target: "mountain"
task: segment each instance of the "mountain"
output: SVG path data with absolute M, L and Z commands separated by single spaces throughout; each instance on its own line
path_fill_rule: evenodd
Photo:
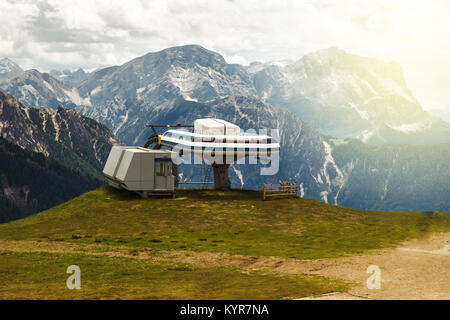
M 438 117 L 442 119 L 448 123 L 450 123 L 450 112 L 449 110 L 439 109 L 431 109 L 433 110 L 428 110 L 429 113 Z
M 275 183 L 288 180 L 296 181 L 301 187 L 301 195 L 336 204 L 346 203 L 354 208 L 372 208 L 418 210 L 424 206 L 441 210 L 448 209 L 449 200 L 433 203 L 433 194 L 427 194 L 420 206 L 410 200 L 405 191 L 408 185 L 391 188 L 388 175 L 370 176 L 367 170 L 391 170 L 401 172 L 400 168 L 393 165 L 395 160 L 391 154 L 380 149 L 363 148 L 357 153 L 346 152 L 339 164 L 334 158 L 336 152 L 339 156 L 340 149 L 308 125 L 301 116 L 295 117 L 295 110 L 289 111 L 264 102 L 270 100 L 269 95 L 261 98 L 249 91 L 248 78 L 241 77 L 234 86 L 221 87 L 213 77 L 201 79 L 212 87 L 228 91 L 215 91 L 213 98 L 221 97 L 219 93 L 228 94 L 234 90 L 247 92 L 242 95 L 237 94 L 212 100 L 193 91 L 179 90 L 167 70 L 173 70 L 184 61 L 182 74 L 189 74 L 192 79 L 202 78 L 198 71 L 209 66 L 203 61 L 208 61 L 217 66 L 220 61 L 216 54 L 197 47 L 191 54 L 192 46 L 183 48 L 178 47 L 147 55 L 164 62 L 145 70 L 144 56 L 119 67 L 114 67 L 98 71 L 90 76 L 95 78 L 85 80 L 79 94 L 93 102 L 91 106 L 77 107 L 80 112 L 107 125 L 127 144 L 142 145 L 151 132 L 144 124 L 151 123 L 182 123 L 191 124 L 196 118 L 215 117 L 235 123 L 243 129 L 277 128 L 281 130 L 281 156 L 280 169 L 277 175 L 260 177 L 259 166 L 233 165 L 230 171 L 233 187 L 260 188 L 262 183 Z M 403 180 L 414 179 L 414 171 L 434 178 L 437 183 L 448 184 L 443 166 L 439 163 L 448 151 L 447 145 L 435 144 L 432 154 L 441 154 L 437 159 L 431 157 L 420 161 L 402 163 L 411 168 Z M 181 180 L 198 181 L 202 171 L 201 166 L 183 166 L 179 168 Z M 356 197 L 351 204 L 348 199 L 360 192 L 360 185 L 355 182 L 358 175 L 371 177 L 367 181 L 367 193 L 377 198 L 378 203 L 372 199 Z M 380 73 L 395 79 L 398 86 L 402 85 L 402 76 L 388 68 L 382 72 L 382 64 L 375 68 Z M 381 168 L 381 162 L 375 162 L 370 166 L 363 166 L 354 171 L 349 169 L 356 163 L 363 163 L 372 157 L 385 159 Z M 406 113 L 425 115 L 419 105 L 411 102 Z M 271 70 L 275 75 L 280 69 L 279 63 L 272 63 L 258 72 Z M 383 202 L 386 196 L 381 197 L 379 193 L 398 196 L 398 203 Z M 403 142 L 398 130 L 390 129 L 398 143 Z M 329 110 L 322 110 L 316 114 L 318 119 L 327 117 Z M 416 149 L 412 147 L 405 153 L 423 152 L 419 145 Z M 427 180 L 422 186 L 433 189 L 433 181 Z M 403 145 L 391 147 L 394 153 L 401 152 Z M 380 123 L 379 128 L 384 128 L 384 138 L 389 127 Z M 409 91 L 405 94 L 410 101 L 414 99 Z M 145 88 L 140 87 L 143 78 L 147 84 Z M 181 50 L 186 50 L 185 54 L 172 54 Z M 359 148 L 357 144 L 350 143 L 349 147 Z M 82 95 L 89 93 L 92 87 L 95 94 Z M 187 59 L 184 55 L 193 55 L 192 59 Z M 200 53 L 206 56 L 201 59 L 197 57 Z M 254 70 L 259 64 L 247 68 Z M 445 125 L 441 136 L 445 137 Z M 328 94 L 325 87 L 320 90 Z M 426 137 L 426 133 L 421 131 L 422 137 Z M 169 52 L 172 60 L 166 58 Z M 434 126 L 434 134 L 439 130 Z M 436 166 L 426 166 L 427 162 Z M 86 90 L 88 83 L 93 84 Z M 201 69 L 198 60 L 203 63 Z M 288 62 L 283 68 L 289 68 Z M 371 65 L 371 60 L 365 64 Z
M 106 68 L 93 73 L 78 88 L 79 92 L 83 99 L 89 100 L 92 104 L 79 107 L 80 112 L 105 124 L 119 135 L 129 128 L 131 124 L 137 125 L 138 118 L 142 119 L 152 117 L 152 113 L 162 108 L 175 99 L 181 99 L 189 101 L 206 102 L 226 97 L 238 92 L 244 95 L 252 97 L 256 93 L 253 87 L 251 78 L 242 66 L 227 64 L 221 55 L 198 46 L 191 45 L 187 46 L 170 48 L 159 52 L 148 54 L 130 61 L 121 66 Z M 129 143 L 135 143 L 133 139 L 128 138 L 128 132 L 122 136 L 123 140 Z
M 88 73 L 86 73 L 81 67 L 77 70 L 72 72 L 72 71 L 66 69 L 66 70 L 61 71 L 55 70 L 51 70 L 49 73 L 51 76 L 63 82 L 72 86 L 76 86 L 86 79 L 88 77 Z
M 275 61 L 263 62 L 255 61 L 250 63 L 246 68 L 247 72 L 251 73 L 249 74 L 254 74 L 258 72 L 267 68 L 269 68 L 272 66 L 284 67 L 294 62 L 294 61 L 287 59 L 283 60 Z
M 10 73 L 21 72 L 23 71 L 21 67 L 13 61 L 8 58 L 4 58 L 0 60 L 0 77 L 4 76 Z
M 348 139 L 344 140 L 330 139 L 329 142 L 335 163 L 340 169 L 344 176 L 345 181 L 337 196 L 337 202 L 344 206 L 378 210 L 450 211 L 449 187 L 450 177 L 450 144 L 424 145 L 384 145 L 380 147 L 365 144 L 357 140 Z
M 0 91 L 0 136 L 10 142 L 28 150 L 41 153 L 45 156 L 59 161 L 69 167 L 91 176 L 101 178 L 101 171 L 109 153 L 111 146 L 119 142 L 109 129 L 97 122 L 81 115 L 75 111 L 60 107 L 56 110 L 48 108 L 27 108 L 13 97 Z
M 233 96 L 205 104 L 177 100 L 167 109 L 159 110 L 154 118 L 146 118 L 153 123 L 192 123 L 196 118 L 217 117 L 235 123 L 245 130 L 252 129 L 279 129 L 281 152 L 278 174 L 271 176 L 260 176 L 261 165 L 233 164 L 229 171 L 233 188 L 260 189 L 263 183 L 277 183 L 281 181 L 296 181 L 300 187 L 299 191 L 302 197 L 318 199 L 328 203 L 362 209 L 383 210 L 437 210 L 446 211 L 450 210 L 450 200 L 447 194 L 450 178 L 450 165 L 447 160 L 450 155 L 450 143 L 424 146 L 399 145 L 371 146 L 354 139 L 341 140 L 322 137 L 318 132 L 287 111 L 267 104 L 258 99 L 241 96 Z M 181 180 L 198 181 L 202 170 L 200 165 L 180 165 Z M 142 144 L 146 136 L 136 132 L 137 142 Z M 147 128 L 147 136 L 152 133 Z
M 67 167 L 56 161 L 45 157 L 42 153 L 38 153 L 25 150 L 16 145 L 10 143 L 6 140 L 0 137 L 0 223 L 25 217 L 33 213 L 47 209 L 69 200 L 89 190 L 95 189 L 103 183 L 99 180 L 81 175 L 76 171 Z
M 188 45 L 179 47 L 174 47 L 153 53 L 149 53 L 119 66 L 102 69 L 91 74 L 78 88 L 81 96 L 91 101 L 92 105 L 114 106 L 124 104 L 131 103 L 135 100 L 155 105 L 174 97 L 179 97 L 192 101 L 205 102 L 228 96 L 237 93 L 248 96 L 252 96 L 256 94 L 251 78 L 243 66 L 232 64 L 228 64 L 221 55 L 197 45 Z
M 22 72 L 9 74 L 4 77 L 0 78 L 0 90 L 12 95 L 25 105 L 28 107 L 32 107 L 39 108 L 43 107 L 56 109 L 60 103 L 68 107 L 73 107 L 76 105 L 88 105 L 90 104 L 89 100 L 82 99 L 79 95 L 77 89 L 56 79 L 47 73 L 42 73 L 34 69 Z
M 130 121 L 130 126 L 123 129 L 123 133 L 130 134 L 129 139 L 134 139 L 138 145 L 143 145 L 151 132 L 148 128 L 142 129 L 145 122 L 158 123 L 193 123 L 195 119 L 207 117 L 217 117 L 237 124 L 244 130 L 254 129 L 258 130 L 263 129 L 278 129 L 281 141 L 281 155 L 278 175 L 273 176 L 263 176 L 259 174 L 261 165 L 233 165 L 230 171 L 233 187 L 242 188 L 261 188 L 261 183 L 277 183 L 278 181 L 293 180 L 302 182 L 305 196 L 315 198 L 320 198 L 320 193 L 329 189 L 337 191 L 338 186 L 327 180 L 322 186 L 317 185 L 315 177 L 323 175 L 331 175 L 336 176 L 335 168 L 331 165 L 324 170 L 323 164 L 327 161 L 327 151 L 323 139 L 317 132 L 285 110 L 266 104 L 259 99 L 236 95 L 207 103 L 203 103 L 181 100 L 174 100 L 163 109 L 158 110 L 146 117 L 138 117 L 139 121 L 132 125 L 134 121 Z M 179 169 L 182 180 L 193 180 L 198 181 L 198 175 L 201 165 L 182 165 Z
M 148 123 L 175 123 L 192 124 L 195 119 L 207 117 L 217 117 L 235 123 L 245 130 L 252 129 L 280 129 L 282 147 L 280 170 L 276 176 L 268 176 L 260 177 L 259 172 L 260 166 L 234 165 L 230 171 L 233 187 L 260 188 L 262 182 L 269 182 L 276 183 L 281 180 L 294 179 L 303 183 L 304 196 L 321 199 L 321 193 L 326 191 L 337 192 L 340 183 L 324 178 L 325 184 L 318 185 L 315 177 L 322 176 L 338 176 L 331 164 L 324 171 L 324 164 L 327 160 L 327 147 L 320 134 L 298 119 L 286 110 L 269 105 L 256 98 L 250 98 L 245 96 L 235 95 L 229 97 L 205 103 L 189 101 L 179 98 L 170 100 L 157 108 L 151 108 L 140 105 L 134 105 L 126 109 L 127 115 L 121 126 L 116 128 L 116 132 L 126 144 L 143 145 L 151 133 L 150 129 L 144 126 Z M 179 171 L 181 180 L 198 180 L 201 165 L 181 165 Z M 93 117 L 102 122 L 108 123 L 108 118 L 97 118 L 98 114 L 86 112 L 87 116 Z M 109 111 L 99 115 L 109 116 Z
M 97 187 L 104 183 L 101 171 L 108 156 L 111 146 L 120 142 L 105 126 L 91 119 L 84 117 L 75 111 L 60 107 L 56 110 L 48 108 L 27 108 L 11 96 L 0 91 L 0 222 L 16 219 L 47 209 Z
M 0 89 L 15 96 L 27 106 L 56 108 L 59 103 L 71 108 L 76 107 L 83 113 L 103 122 L 117 133 L 137 109 L 153 110 L 160 108 L 173 99 L 181 99 L 198 102 L 209 102 L 236 94 L 260 99 L 269 104 L 286 108 L 322 134 L 342 138 L 356 138 L 367 143 L 379 145 L 386 143 L 430 144 L 450 142 L 450 124 L 424 111 L 407 86 L 399 64 L 355 55 L 333 47 L 308 54 L 296 61 L 285 60 L 262 63 L 256 62 L 246 67 L 235 64 L 228 64 L 220 54 L 196 45 L 185 45 L 146 54 L 122 65 L 109 67 L 87 74 L 81 68 L 75 72 L 65 71 L 52 71 L 50 75 L 31 70 L 0 79 Z
M 374 59 L 350 54 L 336 48 L 325 49 L 309 54 L 294 62 L 288 60 L 265 63 L 253 63 L 247 67 L 229 64 L 218 54 L 198 46 L 191 45 L 171 48 L 133 59 L 123 65 L 102 69 L 94 73 L 78 86 L 80 97 L 92 103 L 84 105 L 82 112 L 103 121 L 117 133 L 136 108 L 150 110 L 157 109 L 172 99 L 181 98 L 188 101 L 209 102 L 235 94 L 261 99 L 270 104 L 286 108 L 321 133 L 341 138 L 353 137 L 372 144 L 397 143 L 424 144 L 450 142 L 450 125 L 423 110 L 406 85 L 401 67 L 395 62 L 388 63 Z
M 424 206 L 444 210 L 448 208 L 450 200 L 435 201 L 431 193 L 424 193 L 423 205 L 410 200 L 415 191 L 435 188 L 439 184 L 448 188 L 448 180 L 440 160 L 449 158 L 447 144 L 437 144 L 447 140 L 447 124 L 425 113 L 405 85 L 399 65 L 351 55 L 334 48 L 319 51 L 294 62 L 256 64 L 246 67 L 229 64 L 218 54 L 198 46 L 189 45 L 147 54 L 121 65 L 102 69 L 92 73 L 73 90 L 84 103 L 76 103 L 75 109 L 86 116 L 105 124 L 128 145 L 142 145 L 151 133 L 145 123 L 192 123 L 196 118 L 215 117 L 236 123 L 243 129 L 280 129 L 282 146 L 279 172 L 274 176 L 259 176 L 259 166 L 235 164 L 230 170 L 233 187 L 260 188 L 263 182 L 295 181 L 300 184 L 300 195 L 335 204 L 345 203 L 356 208 L 371 208 L 419 210 Z M 404 149 L 404 145 L 395 145 L 390 149 L 363 147 L 349 142 L 344 150 L 341 139 L 333 140 L 319 131 L 332 132 L 338 137 L 357 136 L 369 129 L 377 132 L 371 139 L 359 138 L 377 145 L 383 141 L 406 142 L 426 142 L 435 144 L 426 150 L 420 146 Z M 182 166 L 180 170 L 180 179 L 197 180 L 201 170 L 200 166 Z M 397 174 L 405 174 L 404 185 L 393 186 L 389 175 L 370 173 L 387 169 Z M 430 128 L 414 132 L 415 127 L 410 122 L 423 118 L 431 123 Z M 417 161 L 406 160 L 417 152 L 425 152 L 439 156 L 435 158 L 418 157 Z M 365 107 L 357 112 L 344 106 L 344 101 Z M 361 177 L 365 177 L 367 197 L 361 197 Z M 433 177 L 420 183 L 411 183 L 421 178 L 413 175 L 416 169 L 416 174 Z M 400 163 L 411 169 L 405 173 L 396 164 Z M 383 201 L 396 194 L 396 202 Z M 59 86 L 69 86 L 53 78 Z M 406 157 L 395 158 L 393 154 L 404 154 Z M 331 89 L 335 82 L 336 90 Z M 412 193 L 407 188 L 414 188 Z M 336 103 L 327 102 L 334 99 Z
M 264 66 L 258 65 L 247 69 L 253 74 L 254 84 L 259 96 L 268 103 L 285 107 L 323 134 L 341 138 L 353 137 L 372 144 L 395 143 L 411 143 L 416 144 L 450 142 L 450 125 L 424 111 L 407 86 L 400 65 L 394 62 L 389 63 L 375 59 L 353 55 L 333 47 L 308 54 L 297 61 L 283 66 L 270 64 Z
M 159 109 L 139 109 L 134 113 L 129 112 L 129 120 L 120 128 L 119 133 L 127 143 L 143 145 L 151 131 L 144 125 L 149 122 L 157 124 L 172 123 L 192 124 L 196 118 L 217 117 L 235 123 L 245 130 L 252 129 L 280 129 L 281 153 L 278 173 L 273 176 L 260 176 L 261 164 L 254 165 L 244 164 L 233 164 L 229 171 L 233 188 L 260 189 L 263 183 L 277 183 L 281 181 L 294 181 L 299 184 L 302 197 L 319 199 L 325 202 L 356 208 L 388 210 L 450 210 L 450 201 L 447 196 L 450 169 L 447 160 L 450 153 L 450 144 L 440 144 L 425 146 L 392 145 L 380 147 L 368 145 L 353 139 L 342 140 L 323 137 L 315 130 L 286 110 L 267 104 L 256 98 L 235 95 L 206 103 L 201 103 L 179 99 L 172 100 Z M 179 168 L 180 181 L 199 181 L 205 172 L 201 165 L 181 164 Z M 438 184 L 440 190 L 434 190 Z

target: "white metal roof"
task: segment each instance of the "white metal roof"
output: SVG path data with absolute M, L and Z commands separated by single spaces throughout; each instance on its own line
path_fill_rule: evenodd
M 230 135 L 225 135 L 207 134 L 203 134 L 181 130 L 167 130 L 163 135 L 167 133 L 171 133 L 177 135 L 183 136 L 202 137 L 214 137 L 219 139 L 222 138 L 226 138 L 230 139 L 237 138 L 247 137 L 251 138 L 252 137 L 256 139 L 269 139 L 273 137 L 266 135 L 248 134 Z
M 214 134 L 237 135 L 240 131 L 240 127 L 236 125 L 221 119 L 206 118 L 204 119 L 198 119 L 194 121 L 194 132 L 200 134 Z

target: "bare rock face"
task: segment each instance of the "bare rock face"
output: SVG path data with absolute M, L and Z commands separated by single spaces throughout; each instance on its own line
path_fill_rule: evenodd
M 61 71 L 55 70 L 50 71 L 50 75 L 64 83 L 68 84 L 72 86 L 76 86 L 86 79 L 90 73 L 86 73 L 82 68 L 79 68 L 79 69 L 75 71 L 65 70 Z
M 100 172 L 108 156 L 111 146 L 120 142 L 109 129 L 94 120 L 82 116 L 78 112 L 61 107 L 55 110 L 48 108 L 27 108 L 11 96 L 0 91 L 0 136 L 10 142 L 28 150 L 41 153 L 46 156 L 60 161 L 70 167 L 90 175 L 100 177 Z
M 19 218 L 41 211 L 66 201 L 84 192 L 94 189 L 102 184 L 102 178 L 101 171 L 107 158 L 112 145 L 121 143 L 110 130 L 94 120 L 84 117 L 74 110 L 70 110 L 60 106 L 56 109 L 44 108 L 27 108 L 13 97 L 0 91 L 0 223 Z
M 0 90 L 13 96 L 27 107 L 41 108 L 41 107 L 57 109 L 58 105 L 61 104 L 67 107 L 74 107 L 77 105 L 90 105 L 90 101 L 80 97 L 77 89 L 56 79 L 48 73 L 42 73 L 35 69 L 25 71 L 16 73 L 12 73 L 0 78 Z

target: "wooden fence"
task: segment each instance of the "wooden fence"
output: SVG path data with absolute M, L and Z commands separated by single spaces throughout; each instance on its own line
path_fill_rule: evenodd
M 297 196 L 298 185 L 296 183 L 288 182 L 282 182 L 278 185 L 274 184 L 263 184 L 263 189 L 264 199 L 265 201 L 267 197 L 274 196 Z

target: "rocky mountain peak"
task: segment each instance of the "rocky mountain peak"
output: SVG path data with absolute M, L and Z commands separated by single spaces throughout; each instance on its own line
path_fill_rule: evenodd
M 0 76 L 2 76 L 15 72 L 19 72 L 23 71 L 21 67 L 16 63 L 10 59 L 6 57 L 0 60 Z
M 405 133 L 409 135 L 416 132 L 420 135 L 426 130 L 443 126 L 439 121 L 431 120 L 406 85 L 401 66 L 396 62 L 388 62 L 378 59 L 356 55 L 334 47 L 330 47 L 307 54 L 295 62 L 284 67 L 268 66 L 254 73 L 254 83 L 259 96 L 269 103 L 285 107 L 293 112 L 321 133 L 341 138 L 353 137 L 369 143 L 382 144 L 391 141 L 411 141 Z M 427 138 L 419 141 L 426 141 L 432 136 L 435 142 L 448 141 L 448 135 L 427 134 Z
M 168 48 L 154 54 L 160 54 L 167 55 L 171 60 L 173 62 L 181 64 L 186 63 L 197 63 L 201 65 L 213 65 L 217 63 L 220 64 L 226 64 L 226 62 L 222 55 L 216 52 L 207 49 L 199 45 L 182 45 L 184 46 L 179 46 Z
M 60 103 L 71 107 L 77 105 L 89 105 L 91 101 L 80 98 L 77 89 L 65 83 L 60 81 L 47 73 L 42 73 L 35 69 L 31 69 L 21 72 L 8 74 L 4 77 L 0 78 L 0 89 L 12 95 L 28 107 L 34 107 L 39 108 L 41 107 L 56 108 Z
M 406 83 L 403 74 L 403 70 L 401 66 L 398 62 L 394 61 L 387 62 L 379 59 L 357 55 L 357 54 L 350 53 L 336 47 L 331 47 L 322 49 L 306 54 L 295 64 L 310 67 L 314 72 L 318 69 L 325 70 L 329 73 L 335 72 L 339 70 L 343 72 L 353 72 L 364 78 L 376 75 L 393 80 L 406 89 Z
M 75 86 L 79 84 L 87 78 L 88 74 L 81 67 L 73 72 L 67 69 L 63 70 L 64 71 L 55 70 L 51 70 L 49 74 L 53 77 L 65 83 L 70 85 Z
M 12 143 L 28 150 L 41 153 L 48 157 L 52 157 L 63 162 L 71 158 L 69 166 L 77 162 L 73 159 L 81 161 L 85 167 L 91 167 L 90 172 L 96 172 L 93 168 L 99 169 L 103 166 L 111 146 L 120 142 L 109 129 L 96 121 L 83 116 L 77 112 L 60 106 L 56 109 L 46 108 L 28 108 L 11 96 L 0 91 L 0 136 Z
M 236 92 L 254 96 L 256 95 L 250 75 L 246 72 L 245 68 L 239 65 L 227 64 L 224 58 L 219 54 L 197 45 L 185 45 L 150 53 L 132 60 L 120 66 L 103 69 L 92 74 L 77 87 L 84 98 L 88 98 L 95 104 L 109 105 L 128 102 L 133 103 L 145 101 L 151 105 L 178 98 L 192 101 L 205 102 L 228 96 Z

